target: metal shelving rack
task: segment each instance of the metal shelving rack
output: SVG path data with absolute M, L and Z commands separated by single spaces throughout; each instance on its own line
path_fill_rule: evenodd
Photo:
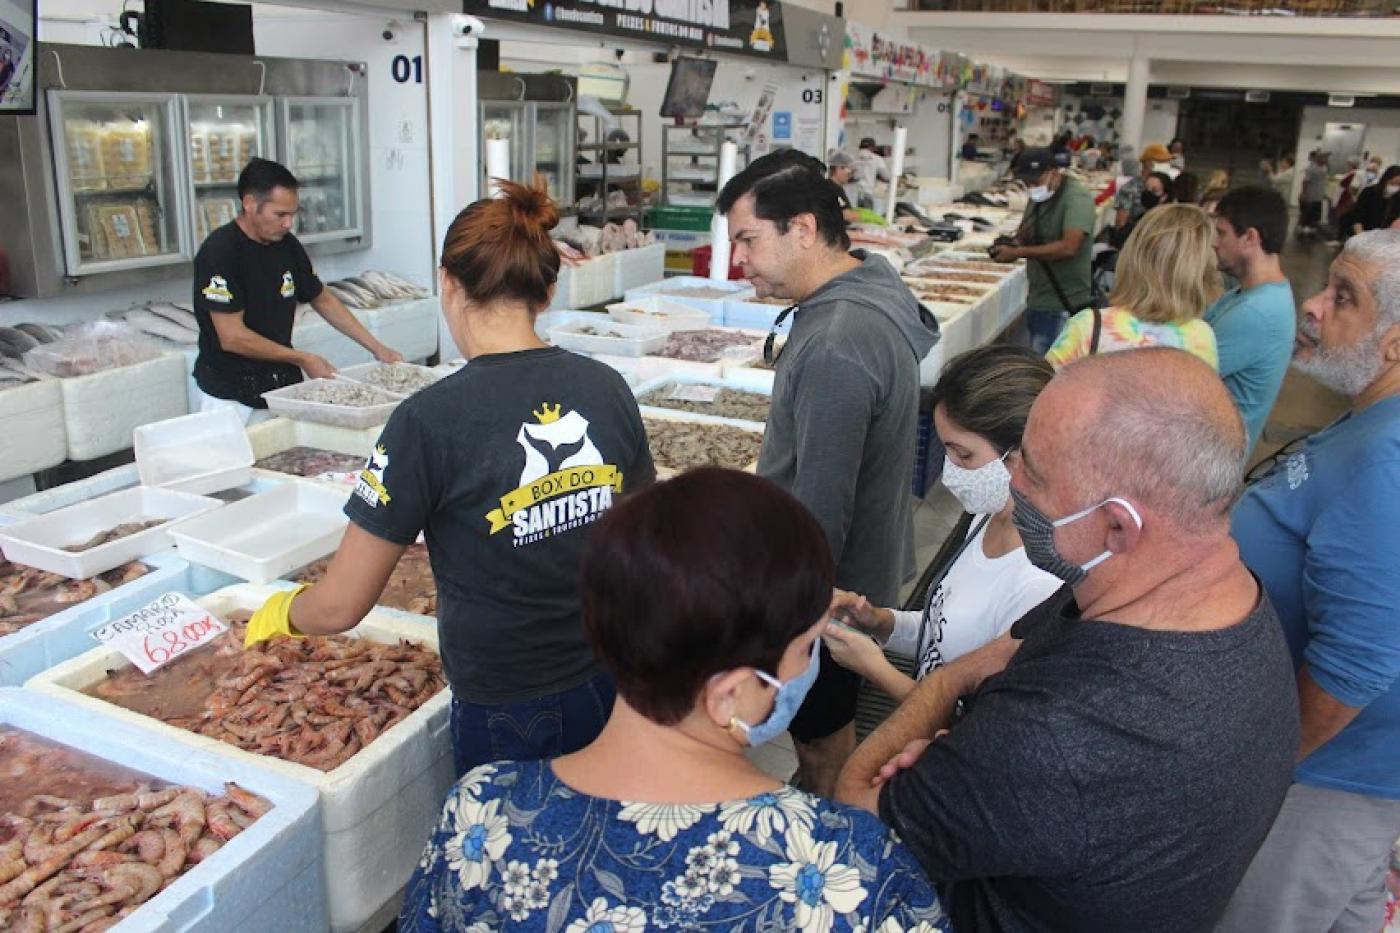
M 641 187 L 643 167 L 641 110 L 611 110 L 611 115 L 628 134 L 629 142 L 608 142 L 603 139 L 607 131 L 601 116 L 581 112 L 577 114 L 579 126 L 587 132 L 590 142 L 577 144 L 578 154 L 593 154 L 589 165 L 599 168 L 599 175 L 583 174 L 584 165 L 579 165 L 575 181 L 575 195 L 585 187 L 595 187 L 603 204 L 601 209 L 577 210 L 580 220 L 604 223 L 617 219 L 634 218 L 640 222 L 644 209 Z M 607 194 L 615 188 L 629 191 L 629 205 L 625 208 L 607 208 Z M 608 161 L 608 156 L 619 153 L 627 166 L 636 165 L 636 170 L 619 171 L 624 166 Z
M 749 161 L 750 143 L 737 138 L 745 125 L 714 124 L 689 126 L 663 125 L 661 199 L 663 204 L 675 206 L 707 206 L 712 197 L 705 198 L 703 204 L 695 195 L 695 185 L 700 184 L 717 186 L 721 146 L 727 140 L 736 142 L 738 149 L 736 171 L 742 170 Z M 687 192 L 691 197 L 677 202 L 672 196 L 672 184 L 685 184 L 691 186 Z M 689 165 L 679 171 L 671 168 L 672 159 L 689 158 Z

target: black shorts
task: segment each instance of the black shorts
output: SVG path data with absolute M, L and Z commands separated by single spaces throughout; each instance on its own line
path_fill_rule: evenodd
M 858 690 L 861 680 L 860 675 L 839 665 L 823 645 L 821 649 L 820 671 L 816 680 L 790 727 L 793 738 L 799 742 L 809 742 L 830 736 L 855 720 Z

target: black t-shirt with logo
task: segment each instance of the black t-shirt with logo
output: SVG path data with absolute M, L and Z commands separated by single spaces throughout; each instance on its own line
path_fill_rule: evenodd
M 514 702 L 562 692 L 601 671 L 584 637 L 581 619 L 580 570 L 586 532 L 619 495 L 652 483 L 655 471 L 636 400 L 621 375 L 604 364 L 554 347 L 481 356 L 456 373 L 407 399 L 393 413 L 344 511 L 357 526 L 383 540 L 407 546 L 424 532 L 438 592 L 439 643 L 448 680 L 457 698 L 478 703 Z
M 257 408 L 266 408 L 261 393 L 302 381 L 298 366 L 248 358 L 222 349 L 210 314 L 243 311 L 246 328 L 283 346 L 290 347 L 296 305 L 318 298 L 323 287 L 304 248 L 292 234 L 267 245 L 250 240 L 235 220 L 210 234 L 196 255 L 194 266 L 194 306 L 199 329 L 199 355 L 193 372 L 200 389 L 210 396 L 232 400 Z

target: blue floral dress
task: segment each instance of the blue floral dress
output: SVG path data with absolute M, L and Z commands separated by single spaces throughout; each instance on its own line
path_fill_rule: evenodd
M 438 826 L 408 887 L 398 929 L 404 933 L 448 930 L 475 933 L 503 929 L 567 933 L 640 933 L 644 930 L 771 931 L 891 933 L 945 933 L 947 926 L 939 900 L 914 860 L 886 826 L 870 814 L 787 788 L 745 799 L 702 805 L 626 803 L 579 794 L 557 779 L 549 762 L 506 762 L 474 768 L 450 792 Z

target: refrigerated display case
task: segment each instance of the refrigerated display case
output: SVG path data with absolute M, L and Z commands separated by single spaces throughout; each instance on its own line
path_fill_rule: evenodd
M 530 184 L 538 173 L 545 177 L 551 197 L 562 207 L 568 208 L 574 201 L 574 168 L 576 157 L 575 83 L 573 78 L 559 75 L 521 75 L 490 72 L 478 74 L 481 138 L 482 192 L 490 192 L 485 162 L 485 140 L 505 138 L 511 141 L 510 174 L 513 181 Z
M 322 98 L 286 98 L 281 101 L 283 162 L 300 182 L 300 205 L 296 233 L 299 240 L 309 243 L 359 235 L 362 229 L 360 132 L 359 101 L 352 98 Z
M 65 269 L 69 276 L 76 276 L 177 263 L 191 258 L 176 95 L 50 90 L 48 96 Z
M 253 157 L 276 158 L 275 135 L 273 129 L 273 100 L 254 96 L 235 96 L 192 95 L 184 98 L 185 123 L 189 154 L 190 199 L 193 215 L 194 244 L 197 248 L 210 233 L 234 219 L 239 211 L 237 180 L 242 169 Z
M 530 105 L 531 144 L 529 150 L 533 157 L 535 170 L 545 178 L 551 195 L 560 205 L 571 205 L 574 200 L 575 152 L 576 133 L 575 108 L 571 103 L 555 103 L 537 102 Z
M 482 154 L 480 160 L 482 167 L 482 195 L 489 195 L 492 191 L 486 167 L 484 146 L 487 139 L 506 139 L 510 141 L 510 180 L 523 183 L 530 180 L 527 160 L 529 151 L 528 126 L 528 104 L 523 101 L 484 101 L 480 104 L 482 135 Z

